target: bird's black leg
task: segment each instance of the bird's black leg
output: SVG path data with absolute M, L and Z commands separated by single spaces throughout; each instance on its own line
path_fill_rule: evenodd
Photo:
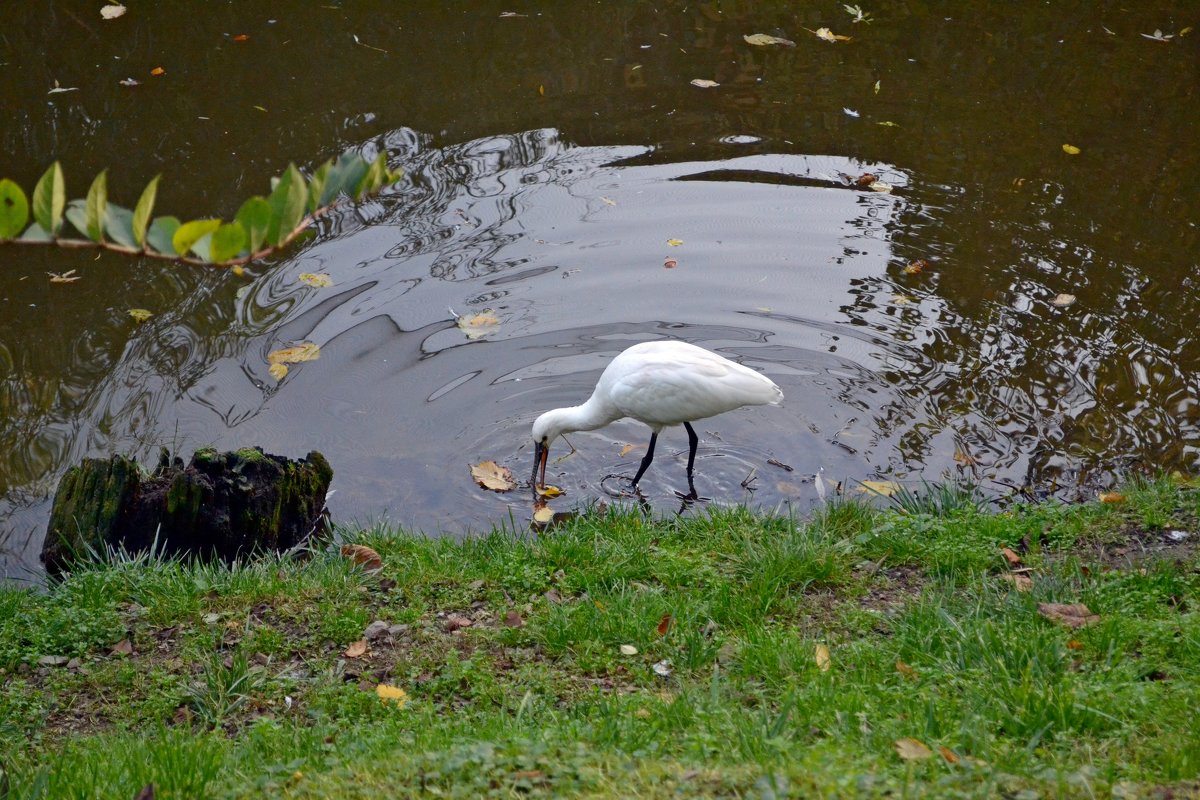
M 689 438 L 689 454 L 687 466 L 687 476 L 690 494 L 689 496 L 693 499 L 698 498 L 698 494 L 695 488 L 693 479 L 694 469 L 694 463 L 698 446 L 698 436 L 689 422 L 684 422 L 684 426 Z
M 652 461 L 657 437 L 657 432 L 653 432 L 648 445 L 646 454 L 642 460 L 639 468 L 632 481 L 632 488 L 636 489 L 638 483 Z

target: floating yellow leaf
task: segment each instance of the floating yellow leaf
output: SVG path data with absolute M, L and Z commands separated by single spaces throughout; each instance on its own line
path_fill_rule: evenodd
M 914 298 L 908 295 L 901 293 L 896 293 L 891 298 L 891 302 L 896 305 L 907 305 L 915 302 Z
M 614 206 L 617 205 L 616 201 L 611 199 L 603 196 L 599 198 L 606 204 L 610 206 Z
M 823 644 L 817 644 L 815 648 L 814 658 L 817 666 L 820 671 L 825 672 L 829 671 L 831 664 L 830 652 L 827 646 Z
M 271 364 L 268 371 L 271 376 L 278 380 L 282 380 L 288 374 L 289 370 L 287 364 L 277 363 L 275 364 Z
M 626 444 L 620 449 L 619 456 L 623 457 L 625 456 L 634 449 L 634 444 Z
M 165 68 L 159 66 L 152 69 L 150 74 L 156 77 L 161 76 L 165 74 Z
M 673 239 L 668 239 L 666 243 L 670 246 L 675 247 L 682 245 L 684 241 L 676 238 L 671 238 Z
M 457 325 L 469 339 L 478 339 L 486 335 L 491 328 L 499 324 L 500 320 L 489 308 L 478 313 L 457 317 Z
M 547 484 L 548 485 L 536 487 L 536 491 L 539 496 L 549 499 L 562 495 L 565 492 L 559 487 Z
M 1110 504 L 1126 502 L 1127 498 L 1123 493 L 1117 492 L 1104 492 L 1099 495 L 1100 502 Z
M 544 505 L 540 505 L 535 508 L 532 516 L 533 522 L 539 525 L 545 525 L 550 523 L 554 518 L 554 511 L 548 506 Z
M 814 31 L 810 31 L 823 40 L 831 43 L 835 43 L 839 41 L 849 41 L 852 37 L 835 34 L 827 27 L 823 27 Z
M 778 45 L 794 47 L 796 42 L 783 38 L 761 33 L 745 35 L 742 38 L 749 44 L 757 46 L 763 46 Z
M 113 3 L 109 3 L 101 8 L 100 13 L 102 19 L 107 20 L 115 19 L 125 14 L 127 9 L 124 5 Z
M 150 319 L 154 315 L 149 310 L 140 308 L 135 308 L 133 309 L 129 309 L 127 313 L 136 323 L 143 323 Z
M 879 94 L 881 87 L 881 81 L 877 80 L 874 85 L 873 88 L 875 94 Z
M 901 487 L 897 482 L 888 481 L 864 480 L 859 482 L 860 484 L 859 491 L 866 493 L 875 493 L 886 497 L 890 497 L 900 491 Z
M 74 274 L 76 270 L 72 269 L 64 273 L 47 273 L 50 277 L 50 283 L 71 283 L 80 280 L 81 276 Z
M 517 484 L 509 468 L 499 465 L 494 461 L 488 460 L 471 465 L 471 473 L 474 480 L 483 488 L 499 492 L 505 492 L 516 488 Z
M 299 280 L 313 287 L 322 288 L 333 286 L 333 282 L 330 276 L 325 273 L 311 273 L 305 272 L 298 275 Z
M 302 343 L 302 344 L 270 352 L 267 356 L 268 364 L 293 364 L 317 360 L 320 355 L 320 346 L 314 343 Z
M 933 753 L 928 746 L 918 740 L 911 738 L 904 738 L 894 741 L 894 747 L 901 759 L 908 760 L 923 760 L 931 757 Z
M 1060 293 L 1052 300 L 1052 304 L 1057 307 L 1063 308 L 1068 307 L 1076 302 L 1076 296 L 1071 294 Z
M 1069 144 L 1063 144 L 1062 148 L 1065 153 L 1071 155 L 1076 155 L 1081 153 L 1081 149 L 1079 147 Z
M 720 86 L 718 82 L 708 79 L 697 78 L 690 81 L 691 85 L 701 88 L 712 88 Z
M 378 684 L 375 690 L 377 695 L 385 705 L 390 702 L 394 703 L 397 708 L 403 708 L 406 704 L 408 700 L 408 695 L 406 691 L 401 688 L 387 684 Z

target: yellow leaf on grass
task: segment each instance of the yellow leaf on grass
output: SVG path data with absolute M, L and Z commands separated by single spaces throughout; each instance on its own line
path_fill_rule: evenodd
M 477 339 L 486 335 L 490 329 L 499 324 L 500 320 L 489 308 L 478 313 L 457 317 L 457 325 L 469 339 Z
M 901 759 L 908 760 L 921 760 L 929 758 L 934 754 L 929 747 L 920 741 L 913 738 L 904 738 L 894 741 L 894 747 Z
M 919 677 L 917 672 L 913 667 L 898 659 L 895 663 L 895 668 L 898 673 L 907 679 L 911 680 L 915 680 Z
M 505 492 L 516 488 L 517 484 L 509 468 L 499 465 L 494 461 L 488 460 L 471 465 L 471 473 L 474 480 L 483 488 L 499 492 Z
M 342 556 L 350 559 L 369 572 L 377 571 L 382 569 L 382 559 L 378 552 L 369 546 L 358 544 L 343 544 L 340 550 Z
M 890 497 L 900 491 L 901 487 L 897 482 L 888 481 L 864 480 L 859 482 L 860 484 L 859 491 L 866 493 L 875 493 L 886 497 Z
M 358 658 L 364 655 L 367 650 L 367 641 L 364 639 L 360 639 L 350 644 L 348 648 L 344 651 L 344 655 L 348 658 Z
M 794 47 L 796 42 L 783 38 L 761 33 L 745 35 L 742 38 L 749 44 L 757 46 L 763 46 L 778 45 Z
M 140 323 L 146 322 L 148 320 L 154 315 L 148 309 L 135 308 L 133 309 L 129 309 L 127 313 L 135 322 Z
M 1111 504 L 1127 502 L 1127 498 L 1123 493 L 1117 492 L 1104 492 L 1099 495 L 1099 499 L 1101 503 Z
M 1077 628 L 1097 621 L 1101 618 L 1094 613 L 1084 604 L 1079 603 L 1073 604 L 1039 603 L 1038 608 L 1039 614 L 1052 621 L 1059 622 L 1073 628 Z
M 819 644 L 815 646 L 814 658 L 817 666 L 820 671 L 825 672 L 830 671 L 831 663 L 830 653 L 828 647 L 823 644 Z
M 395 704 L 396 708 L 403 708 L 408 700 L 408 695 L 406 691 L 401 688 L 387 684 L 378 684 L 375 690 L 376 694 L 385 705 L 390 702 Z
M 1001 580 L 1011 583 L 1018 592 L 1027 592 L 1031 590 L 1033 586 L 1032 580 L 1024 574 L 1014 573 L 1007 573 L 1000 575 Z
M 1062 150 L 1067 154 L 1072 155 L 1076 155 L 1081 153 L 1081 149 L 1079 147 L 1069 144 L 1062 144 Z
M 939 752 L 946 762 L 952 764 L 958 763 L 960 759 L 956 754 L 945 746 L 939 747 Z
M 320 346 L 314 343 L 302 343 L 302 344 L 270 352 L 267 356 L 268 364 L 293 364 L 317 360 L 320 355 Z
M 329 287 L 333 286 L 333 281 L 329 275 L 325 273 L 312 273 L 307 272 L 300 273 L 298 277 L 300 281 L 314 287 L 321 288 Z

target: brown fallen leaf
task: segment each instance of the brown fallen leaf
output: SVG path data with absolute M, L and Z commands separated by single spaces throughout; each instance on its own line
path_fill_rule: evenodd
M 317 360 L 320 356 L 320 346 L 314 343 L 306 342 L 298 345 L 269 352 L 267 356 L 268 363 L 272 365 L 279 364 L 289 364 L 302 363 Z
M 518 771 L 513 773 L 514 780 L 534 780 L 542 778 L 545 774 L 539 770 L 525 770 L 523 771 Z
M 852 37 L 834 34 L 828 27 L 823 27 L 816 30 L 804 29 L 814 34 L 819 38 L 830 43 L 835 43 L 841 41 L 849 41 Z
M 486 309 L 478 313 L 457 317 L 456 323 L 469 340 L 479 339 L 486 335 L 493 328 L 499 324 L 500 320 L 491 309 Z
M 619 457 L 624 457 L 636 447 L 632 444 L 625 444 L 621 449 L 619 453 Z
M 658 624 L 656 630 L 659 636 L 665 636 L 669 631 L 673 622 L 673 618 L 671 614 L 668 613 L 663 615 Z
M 525 626 L 524 620 L 516 610 L 509 610 L 504 617 L 503 624 L 509 628 L 520 628 Z
M 536 506 L 532 516 L 533 522 L 539 525 L 545 525 L 551 522 L 554 518 L 555 511 L 545 504 Z
M 1007 547 L 1002 547 L 1000 552 L 1003 555 L 1010 566 L 1017 566 L 1021 564 L 1021 557 L 1013 550 Z
M 1112 504 L 1126 502 L 1127 498 L 1123 493 L 1117 492 L 1104 492 L 1099 495 L 1099 500 L 1101 503 Z
M 956 754 L 945 746 L 939 747 L 939 752 L 946 762 L 952 764 L 958 763 L 960 759 Z
M 1011 583 L 1018 592 L 1027 592 L 1031 590 L 1033 586 L 1032 580 L 1024 574 L 1006 573 L 999 576 L 1001 580 Z
M 446 619 L 444 626 L 445 632 L 454 632 L 460 629 L 473 626 L 474 622 L 470 619 L 460 614 L 450 614 Z
M 155 789 L 155 785 L 152 783 L 148 783 L 141 789 L 135 797 L 134 800 L 155 800 L 156 796 Z
M 1075 650 L 1081 650 L 1084 646 L 1082 642 L 1075 639 L 1073 639 L 1068 641 L 1066 646 L 1070 649 Z
M 913 738 L 900 738 L 894 742 L 894 747 L 901 759 L 908 760 L 921 760 L 930 758 L 933 754 L 929 747 L 920 741 Z
M 928 262 L 923 259 L 918 259 L 910 262 L 905 266 L 904 271 L 907 274 L 913 275 L 918 274 L 928 267 Z
M 674 269 L 678 264 L 678 260 L 669 257 L 664 260 L 663 266 L 667 269 Z
M 164 75 L 166 71 L 163 67 L 159 66 L 152 69 L 150 73 L 151 75 L 156 77 Z
M 382 560 L 378 552 L 367 546 L 359 544 L 343 544 L 340 550 L 342 556 L 349 558 L 369 572 L 377 571 L 382 569 Z
M 778 45 L 790 47 L 795 47 L 795 42 L 784 38 L 766 34 L 758 33 L 743 36 L 744 41 L 755 46 L 765 46 Z
M 1038 609 L 1040 614 L 1051 621 L 1060 622 L 1072 628 L 1078 628 L 1093 622 L 1099 621 L 1100 617 L 1094 613 L 1085 605 L 1080 603 L 1072 604 L 1040 603 Z
M 238 34 L 231 37 L 231 40 L 235 42 L 244 42 L 249 40 L 249 35 L 245 34 Z
M 911 680 L 917 680 L 919 676 L 918 672 L 914 668 L 900 660 L 897 660 L 895 664 L 896 671 L 905 678 Z
M 506 492 L 516 488 L 517 484 L 509 468 L 499 465 L 494 461 L 488 460 L 471 465 L 471 474 L 474 480 L 483 488 L 498 492 Z
M 827 646 L 823 644 L 817 644 L 814 653 L 814 660 L 819 670 L 823 672 L 828 672 L 831 667 L 831 661 L 830 652 Z
M 360 639 L 350 644 L 343 654 L 348 658 L 356 659 L 361 657 L 367 652 L 368 644 L 366 639 Z
M 125 638 L 111 647 L 110 654 L 113 655 L 121 655 L 128 656 L 133 654 L 133 648 L 129 639 Z

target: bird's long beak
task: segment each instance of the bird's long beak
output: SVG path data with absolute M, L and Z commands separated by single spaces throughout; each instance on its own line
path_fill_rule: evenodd
M 548 457 L 549 447 L 538 440 L 535 447 L 535 457 L 531 479 L 531 486 L 535 499 L 538 497 L 538 488 L 545 485 L 545 473 Z

